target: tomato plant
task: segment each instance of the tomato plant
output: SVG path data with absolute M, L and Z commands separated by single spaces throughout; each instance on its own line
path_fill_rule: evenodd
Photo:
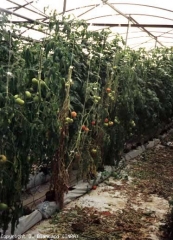
M 47 164 L 51 162 L 51 188 L 55 190 L 56 200 L 60 202 L 60 207 L 63 207 L 63 197 L 68 188 L 69 175 L 75 160 L 78 165 L 79 176 L 89 180 L 97 177 L 97 168 L 106 164 L 118 164 L 126 142 L 133 139 L 139 139 L 143 136 L 149 134 L 154 136 L 156 130 L 172 119 L 173 109 L 173 53 L 172 49 L 155 49 L 149 53 L 142 49 L 135 51 L 123 46 L 123 41 L 118 35 L 111 41 L 109 40 L 110 30 L 103 30 L 99 32 L 89 30 L 86 21 L 71 20 L 63 17 L 61 21 L 57 20 L 55 12 L 50 18 L 46 32 L 50 34 L 40 42 L 32 42 L 25 43 L 21 38 L 15 38 L 15 29 L 9 34 L 6 30 L 5 25 L 1 23 L 0 40 L 0 82 L 0 179 L 0 226 L 5 231 L 11 221 L 13 233 L 22 208 L 21 195 L 29 180 L 29 174 L 33 164 L 40 165 L 46 157 Z

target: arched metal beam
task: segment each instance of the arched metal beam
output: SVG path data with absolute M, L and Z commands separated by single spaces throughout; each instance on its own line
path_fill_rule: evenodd
M 133 44 L 129 47 L 133 49 L 134 48 L 139 47 L 139 46 L 150 42 L 154 40 L 155 39 L 150 39 L 150 40 L 137 44 Z M 133 47 L 133 45 L 134 45 L 134 46 Z
M 102 0 L 102 2 L 109 6 L 111 8 L 115 11 L 117 12 L 126 18 L 126 19 L 134 24 L 139 24 L 135 19 L 130 16 L 128 18 L 128 16 L 117 9 L 111 4 L 107 1 L 109 0 Z M 141 26 L 141 27 L 149 36 L 153 38 L 162 46 L 164 45 L 159 41 L 157 40 L 156 36 L 155 36 L 149 32 L 146 28 Z
M 121 3 L 110 3 L 113 4 L 117 4 L 115 5 L 122 4 L 129 5 L 133 5 L 145 7 L 148 7 L 161 10 L 171 12 L 173 12 L 172 10 L 167 9 L 154 6 L 150 5 L 141 4 Z M 80 8 L 94 7 L 94 6 L 96 7 L 100 4 L 95 4 L 97 5 L 90 5 L 77 8 L 69 10 L 67 11 L 69 12 L 73 10 L 82 9 Z M 158 41 L 156 36 L 155 36 L 147 30 L 145 29 L 143 29 L 144 31 L 148 33 L 148 35 L 155 39 L 157 41 Z M 102 1 L 106 4 L 107 4 L 107 1 Z M 126 17 L 127 19 L 126 15 L 123 14 L 125 18 Z M 160 46 L 161 45 L 163 44 L 159 42 Z M 120 13 L 121 14 L 122 16 L 122 13 Z M 144 28 L 143 26 L 142 28 Z
M 14 12 L 22 8 L 25 8 L 29 5 L 33 3 L 33 1 L 25 3 L 24 5 L 17 4 L 14 2 L 7 0 L 7 1 L 12 3 L 18 6 L 9 8 L 7 9 L 11 10 L 9 9 L 14 9 L 13 12 Z
M 41 16 L 46 17 L 47 15 L 43 13 L 34 7 L 37 11 L 34 10 L 29 8 L 28 7 L 24 5 L 20 5 L 20 4 L 15 2 L 11 0 L 6 0 L 6 1 L 16 5 L 21 8 L 23 8 L 27 10 L 37 14 Z M 29 4 L 33 7 L 31 4 L 32 3 L 27 3 L 27 6 Z
M 147 7 L 161 10 L 171 12 L 173 13 L 173 10 L 163 8 L 150 5 L 141 4 L 129 3 L 118 3 L 112 2 L 109 4 L 114 4 L 118 5 L 122 4 L 120 5 L 134 5 L 143 7 Z M 92 7 L 97 7 L 101 4 L 92 4 L 90 5 L 86 5 L 81 7 L 73 8 L 65 11 L 68 12 L 69 12 L 85 8 Z M 62 12 L 60 13 L 58 14 L 60 15 L 64 13 Z
M 169 12 L 173 12 L 172 10 L 167 9 L 163 8 L 150 5 L 143 4 L 129 3 L 121 3 L 123 2 L 117 3 L 111 2 L 111 4 L 121 5 L 125 4 L 123 5 L 131 5 L 143 7 L 147 7 L 151 8 L 165 11 Z M 87 5 L 80 7 L 74 8 L 67 10 L 66 9 L 66 13 L 70 12 L 69 13 L 75 10 L 83 9 L 86 8 L 90 8 L 90 9 L 80 15 L 79 16 L 79 17 L 83 15 L 89 11 L 93 10 L 94 8 L 99 6 L 101 4 L 90 4 L 92 5 Z M 44 22 L 48 19 L 50 18 L 48 17 L 45 18 L 41 21 Z M 63 13 L 62 11 L 59 15 L 63 14 Z M 155 37 L 154 35 L 151 37 Z
M 83 16 L 85 14 L 93 10 L 93 9 L 95 9 L 97 6 L 92 7 L 86 11 L 76 17 L 80 17 Z M 99 6 L 99 5 L 98 5 Z
M 112 3 L 110 4 L 123 5 L 134 5 L 139 6 L 152 8 L 161 10 L 171 12 L 173 12 L 173 10 L 168 9 L 155 6 L 143 4 L 131 3 L 125 3 L 119 2 L 121 3 Z
M 150 36 L 136 36 L 134 37 L 128 37 L 128 39 L 133 39 L 144 38 L 148 38 Z M 110 35 L 109 37 L 113 37 L 117 35 L 115 33 L 114 35 Z M 120 33 L 120 35 L 121 35 L 121 34 Z M 171 37 L 170 36 L 170 38 L 171 38 Z
M 132 27 L 143 28 L 147 27 L 148 28 L 173 28 L 173 24 L 166 25 L 164 24 L 145 24 L 133 23 L 129 25 Z M 96 26 L 111 27 L 109 28 L 114 27 L 128 27 L 128 24 L 121 24 L 105 23 L 92 23 L 91 26 Z M 146 31 L 148 32 L 147 29 Z
M 160 33 L 162 34 L 158 36 L 161 36 L 163 34 L 168 34 L 173 35 L 173 33 L 171 33 L 165 32 L 165 33 L 161 31 L 151 31 L 149 32 L 156 33 Z M 139 33 L 139 30 L 138 32 L 136 31 L 133 32 L 132 30 L 130 33 L 131 34 Z M 125 31 L 124 33 L 120 33 L 121 35 L 125 35 L 126 33 Z M 143 32 L 142 30 L 141 32 Z M 171 31 L 172 31 L 172 30 L 171 29 Z
M 74 8 L 67 10 L 66 11 L 67 13 L 72 11 L 86 8 L 92 8 L 90 7 L 94 8 L 100 5 L 101 4 L 90 4 L 92 5 L 88 5 L 80 7 Z M 60 13 L 58 14 L 60 15 L 64 13 L 62 12 Z
M 48 24 L 40 22 L 35 19 L 35 20 L 22 15 L 14 12 L 0 7 L 0 11 L 3 12 L 4 12 L 10 15 L 13 15 L 26 20 L 32 23 L 36 23 L 40 24 L 48 26 L 46 25 Z
M 126 15 L 135 16 L 141 16 L 152 17 L 159 18 L 167 20 L 169 20 L 173 21 L 173 18 L 168 18 L 155 15 L 147 14 L 137 14 L 129 13 Z M 121 14 L 117 14 L 113 15 L 109 14 L 110 15 L 104 15 L 91 18 L 87 19 L 84 20 L 88 21 L 93 20 L 106 17 L 117 16 L 121 16 Z

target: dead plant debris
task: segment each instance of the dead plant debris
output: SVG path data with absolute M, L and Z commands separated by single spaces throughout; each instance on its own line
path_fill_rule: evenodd
M 145 215 L 140 209 L 136 210 L 132 208 L 128 207 L 124 210 L 111 213 L 110 211 L 99 211 L 94 208 L 87 208 L 89 207 L 81 208 L 77 206 L 69 211 L 63 211 L 57 214 L 52 221 L 56 226 L 56 233 L 61 234 L 66 234 L 67 232 L 71 233 L 75 233 L 79 235 L 81 240 L 86 239 L 104 240 L 108 239 L 108 240 L 112 239 L 116 240 L 120 239 L 127 240 L 139 240 L 143 239 L 147 240 L 152 239 L 144 232 L 145 226 L 149 226 L 155 217 L 150 215 Z
M 127 175 L 125 179 L 121 180 L 121 184 L 117 183 L 120 180 L 116 180 L 113 182 L 106 182 L 105 189 L 101 188 L 99 194 L 104 191 L 112 192 L 121 191 L 122 195 L 126 196 L 127 200 L 124 209 L 113 211 L 110 210 L 102 211 L 93 207 L 82 207 L 76 206 L 70 209 L 66 208 L 52 218 L 52 222 L 56 227 L 50 230 L 49 234 L 55 233 L 60 234 L 75 233 L 79 236 L 78 239 L 83 240 L 87 239 L 102 240 L 149 240 L 153 239 L 164 240 L 162 239 L 168 240 L 172 231 L 171 228 L 173 220 L 173 212 L 171 217 L 165 214 L 165 219 L 160 219 L 157 212 L 150 209 L 142 208 L 141 200 L 148 206 L 151 201 L 152 203 L 152 197 L 155 196 L 162 198 L 168 201 L 172 201 L 173 197 L 173 148 L 161 147 L 147 150 L 145 153 L 133 160 L 128 164 L 128 168 L 125 168 Z M 156 238 L 152 238 L 152 233 L 155 233 Z M 106 188 L 107 184 L 111 188 Z

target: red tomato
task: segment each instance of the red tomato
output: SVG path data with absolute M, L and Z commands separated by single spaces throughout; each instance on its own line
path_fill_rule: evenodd
M 78 114 L 74 111 L 71 112 L 71 117 L 75 118 L 77 115 Z
M 87 127 L 86 126 L 84 131 L 87 132 L 89 131 L 89 128 Z
M 97 123 L 94 121 L 92 121 L 91 124 L 94 125 Z
M 106 92 L 109 93 L 111 92 L 111 89 L 110 88 L 106 88 Z
M 105 118 L 104 122 L 107 123 L 109 122 L 108 118 Z

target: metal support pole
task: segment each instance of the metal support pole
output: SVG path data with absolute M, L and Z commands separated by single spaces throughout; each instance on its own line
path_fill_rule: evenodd
M 125 44 L 125 48 L 126 50 L 127 44 L 128 36 L 130 24 L 130 17 L 129 15 L 128 21 L 128 25 L 126 33 L 126 39 Z
M 119 13 L 121 15 L 127 19 L 129 19 L 133 24 L 137 24 L 139 23 L 130 16 L 131 17 L 129 17 L 122 12 L 115 8 L 114 5 L 110 3 L 106 0 L 102 0 L 102 2 L 106 4 L 115 11 Z M 146 27 L 142 27 L 143 31 L 144 31 L 151 37 L 155 39 L 156 39 L 156 36 L 155 36 L 146 29 L 144 28 Z M 162 46 L 164 45 L 159 41 L 157 40 L 158 43 Z
M 157 38 L 156 36 L 155 43 L 155 49 L 157 46 Z
M 30 22 L 30 23 L 34 23 L 41 24 L 45 26 L 47 26 L 47 23 L 45 23 L 38 21 L 39 20 L 29 18 L 23 15 L 21 15 L 15 12 L 11 11 L 7 9 L 5 9 L 0 7 L 0 12 L 4 12 L 10 15 L 12 15 L 16 16 L 20 18 L 22 18 Z
M 66 6 L 67 0 L 64 0 L 63 7 L 63 16 L 66 11 Z

